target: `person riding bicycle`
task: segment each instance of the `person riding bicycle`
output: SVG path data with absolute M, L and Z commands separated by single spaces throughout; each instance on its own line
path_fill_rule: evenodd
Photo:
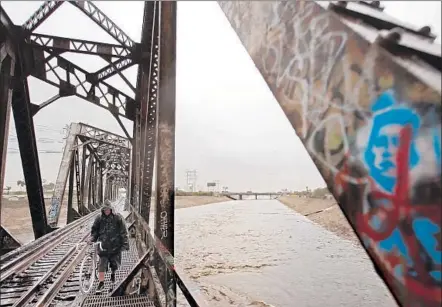
M 109 264 L 111 271 L 111 280 L 113 284 L 115 281 L 115 273 L 121 263 L 121 256 L 122 250 L 129 250 L 128 236 L 124 220 L 121 215 L 114 213 L 109 200 L 106 200 L 104 205 L 101 210 L 101 214 L 96 218 L 92 226 L 91 230 L 90 243 L 100 241 L 102 244 L 102 250 L 98 249 L 99 260 L 98 269 L 98 277 L 99 283 L 96 291 L 101 291 L 104 287 L 105 273 Z

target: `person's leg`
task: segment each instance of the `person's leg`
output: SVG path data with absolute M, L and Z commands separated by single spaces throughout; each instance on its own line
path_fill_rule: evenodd
M 117 270 L 121 264 L 121 255 L 122 254 L 118 253 L 113 255 L 112 256 L 110 259 L 111 277 L 111 281 L 114 282 L 115 282 L 115 274 Z
M 98 291 L 102 289 L 104 287 L 105 273 L 107 269 L 109 262 L 109 258 L 105 256 L 100 256 L 98 267 L 98 277 L 99 283 L 97 289 Z

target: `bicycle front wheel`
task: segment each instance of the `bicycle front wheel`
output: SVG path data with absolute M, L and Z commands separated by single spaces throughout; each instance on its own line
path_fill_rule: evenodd
M 93 258 L 89 255 L 83 259 L 83 260 L 80 267 L 79 278 L 80 288 L 81 292 L 85 293 L 86 294 L 90 292 L 94 283 L 96 276 L 94 271 L 95 271 L 95 262 Z
M 95 260 L 94 271 L 94 275 L 96 279 L 98 279 L 99 271 L 98 272 L 99 266 L 99 256 L 96 256 Z

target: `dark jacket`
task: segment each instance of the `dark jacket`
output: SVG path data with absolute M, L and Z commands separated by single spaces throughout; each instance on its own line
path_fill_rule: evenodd
M 101 215 L 97 216 L 92 226 L 91 232 L 92 242 L 102 241 L 102 247 L 105 251 L 99 251 L 100 256 L 115 254 L 121 253 L 122 249 L 129 249 L 127 232 L 126 228 L 125 223 L 121 215 L 114 213 L 112 208 L 108 206 L 104 206 L 101 210 Z M 108 208 L 112 211 L 108 216 L 104 214 L 104 210 Z

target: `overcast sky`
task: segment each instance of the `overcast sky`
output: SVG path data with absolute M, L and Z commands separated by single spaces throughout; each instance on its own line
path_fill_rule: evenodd
M 198 173 L 198 184 L 203 190 L 207 181 L 218 180 L 222 186 L 228 186 L 230 190 L 279 190 L 285 188 L 297 190 L 326 186 L 321 177 L 279 106 L 249 58 L 216 2 L 186 2 L 178 3 L 176 158 L 176 184 L 180 187 L 185 187 L 185 169 L 196 169 Z M 120 134 L 124 134 L 115 119 L 106 111 L 78 98 L 62 98 L 34 116 L 39 151 L 53 150 L 62 151 L 62 127 L 71 122 L 83 122 Z M 47 34 L 114 43 L 108 35 L 74 7 L 65 3 L 35 32 Z M 418 26 L 430 25 L 436 34 L 440 36 L 441 22 L 441 1 L 399 2 L 383 2 L 389 14 Z M 139 41 L 142 21 L 143 2 L 116 1 L 108 2 L 94 2 L 101 9 L 135 41 Z M 10 139 L 7 160 L 5 184 L 16 188 L 16 180 L 23 179 L 23 175 L 13 121 L 11 115 Z M 2 1 L 2 5 L 15 23 L 22 24 L 42 3 L 38 1 Z M 40 153 L 41 176 L 49 181 L 55 181 L 62 153 Z M 31 98 L 34 103 L 41 103 L 57 93 L 56 89 L 38 80 L 29 78 Z M 97 57 L 82 55 L 65 55 L 68 59 L 92 72 L 104 66 L 105 62 Z M 130 95 L 130 89 L 116 76 L 108 81 Z M 134 84 L 136 79 L 136 67 L 127 70 L 125 74 Z M 132 123 L 124 121 L 128 131 L 132 131 Z

